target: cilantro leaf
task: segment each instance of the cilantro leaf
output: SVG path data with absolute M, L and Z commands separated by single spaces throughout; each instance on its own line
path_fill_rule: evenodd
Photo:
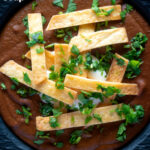
M 63 113 L 58 110 L 60 109 L 52 109 L 53 115 L 55 117 L 57 117 L 61 115 Z
M 78 144 L 80 142 L 83 131 L 81 130 L 74 130 L 76 131 L 72 132 L 71 137 L 69 140 L 69 143 L 72 144 Z
M 41 115 L 45 117 L 48 116 L 52 115 L 54 113 L 52 111 L 53 107 L 51 103 L 46 103 L 48 104 L 40 104 L 40 113 L 43 114 Z
M 53 0 L 53 5 L 55 5 L 61 8 L 64 8 L 63 4 L 63 0 Z
M 2 90 L 6 90 L 7 88 L 5 84 L 3 83 L 1 83 L 1 88 Z
M 74 0 L 69 0 L 68 8 L 67 9 L 66 13 L 69 13 L 74 11 L 78 8 L 77 7 L 76 3 L 74 3 Z
M 92 116 L 87 116 L 85 120 L 85 124 L 87 124 L 92 120 Z
M 99 4 L 99 0 L 93 0 L 92 6 L 92 10 L 97 14 L 95 15 L 99 15 L 100 11 L 101 12 L 98 6 Z
M 51 127 L 54 128 L 61 126 L 60 125 L 58 122 L 57 118 L 55 117 L 50 117 L 50 121 L 49 122 Z
M 40 48 L 36 49 L 37 54 L 40 54 L 44 52 L 44 50 L 41 46 Z
M 55 71 L 51 72 L 49 75 L 49 79 L 51 80 L 55 80 L 58 79 L 59 75 L 58 72 L 53 72 Z
M 40 140 L 34 140 L 34 142 L 35 144 L 40 145 L 44 143 L 44 140 L 42 139 L 38 139 Z
M 59 81 L 56 81 L 55 85 L 57 89 L 61 89 L 59 90 L 64 89 L 64 82 L 63 84 L 62 80 L 57 80 Z
M 74 97 L 71 92 L 68 92 L 68 94 L 70 97 L 70 98 L 74 99 Z
M 64 132 L 64 130 L 57 130 L 56 132 L 56 136 L 59 136 L 63 134 Z
M 76 45 L 73 45 L 71 49 L 71 52 L 76 55 L 79 55 L 80 54 L 79 50 Z
M 117 140 L 121 142 L 123 142 L 126 138 L 126 132 L 125 134 L 126 130 L 126 126 L 125 123 L 122 123 L 119 127 L 117 134 Z
M 102 119 L 100 115 L 98 114 L 93 114 L 93 117 L 96 119 L 100 122 L 102 122 Z
M 111 0 L 112 5 L 115 5 L 116 4 L 116 0 Z
M 26 84 L 27 83 L 29 85 L 31 85 L 31 81 L 27 73 L 23 73 L 24 78 L 23 78 Z
M 35 1 L 33 2 L 32 3 L 32 10 L 35 10 L 35 7 L 38 5 L 36 1 Z

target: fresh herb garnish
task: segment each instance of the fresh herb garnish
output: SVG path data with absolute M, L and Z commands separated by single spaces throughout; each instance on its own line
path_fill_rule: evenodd
M 5 84 L 3 83 L 1 83 L 1 88 L 2 90 L 6 90 L 7 88 Z
M 64 132 L 64 130 L 57 130 L 56 132 L 56 136 L 59 136 L 63 134 Z
M 53 105 L 50 103 L 46 103 L 48 104 L 40 104 L 40 111 L 41 115 L 45 117 L 48 116 L 49 116 L 53 114 L 52 109 L 53 109 Z
M 29 85 L 31 85 L 31 81 L 27 73 L 23 73 L 23 77 L 25 78 L 23 78 L 26 84 L 27 83 Z
M 49 70 L 54 71 L 55 67 L 55 65 L 52 65 L 49 69 Z
M 74 116 L 72 116 L 71 119 L 71 123 L 74 124 L 75 120 Z
M 53 115 L 53 116 L 57 118 L 58 117 L 63 113 L 58 109 L 52 109 Z
M 28 107 L 22 106 L 21 109 L 22 107 L 22 111 L 18 110 L 16 110 L 16 113 L 19 115 L 23 115 L 25 119 L 25 123 L 28 124 L 29 123 L 29 119 L 31 115 L 32 117 L 32 113 L 30 112 L 30 108 Z
M 112 5 L 115 5 L 116 4 L 116 0 L 111 0 Z
M 120 15 L 122 19 L 122 21 L 126 21 L 125 20 L 127 13 L 130 13 L 133 9 L 133 7 L 131 5 L 127 4 L 126 3 L 126 7 L 120 14 Z
M 36 1 L 35 1 L 33 2 L 32 3 L 32 10 L 34 11 L 36 6 L 38 5 Z
M 125 61 L 121 58 L 116 57 L 116 55 L 114 55 L 114 57 L 116 60 L 118 65 L 120 66 L 124 66 L 125 65 Z
M 58 148 L 62 148 L 64 146 L 63 142 L 58 142 L 53 144 Z
M 66 13 L 69 13 L 74 11 L 78 8 L 77 7 L 76 3 L 74 3 L 74 0 L 69 0 L 68 8 L 67 9 Z
M 134 109 L 129 106 L 131 105 L 123 104 L 122 106 L 117 108 L 116 111 L 121 118 L 122 118 L 123 115 L 125 118 L 125 123 L 122 123 L 119 128 L 117 135 L 117 140 L 121 142 L 122 142 L 126 139 L 126 135 L 125 130 L 126 132 L 126 126 L 129 124 L 134 124 L 139 122 L 144 116 L 144 110 L 142 106 L 140 105 L 135 105 Z
M 87 124 L 92 120 L 92 116 L 87 116 L 85 120 L 85 124 Z
M 41 46 L 40 48 L 36 49 L 37 54 L 40 54 L 44 52 L 44 50 Z
M 74 97 L 71 92 L 68 92 L 68 94 L 70 97 L 70 98 L 74 99 Z
M 75 45 L 73 45 L 71 49 L 71 52 L 76 55 L 78 56 L 80 53 L 78 47 Z
M 55 5 L 61 8 L 64 8 L 63 4 L 63 0 L 53 0 L 53 5 Z
M 40 145 L 44 143 L 44 140 L 42 139 L 38 139 L 40 140 L 34 140 L 34 142 L 35 144 Z
M 145 49 L 145 45 L 148 40 L 148 39 L 145 34 L 144 34 L 140 32 L 135 35 L 137 36 L 134 36 L 131 40 L 131 45 L 127 45 L 126 48 L 131 48 L 131 50 L 126 53 L 125 55 L 124 53 L 124 57 L 128 59 L 129 61 L 129 63 L 126 71 L 125 76 L 130 79 L 130 78 L 134 78 L 140 74 L 141 72 L 140 67 L 142 63 L 142 59 L 141 61 L 140 56 Z
M 60 125 L 58 122 L 57 118 L 55 117 L 50 117 L 50 121 L 49 122 L 51 127 L 54 128 L 61 126 Z
M 38 43 L 39 44 L 43 44 L 47 43 L 44 41 L 43 34 L 42 32 L 36 32 L 30 35 L 31 40 L 25 43 L 29 46 L 27 47 L 31 47 Z
M 71 135 L 71 137 L 69 141 L 70 144 L 78 144 L 80 142 L 83 131 L 81 130 L 75 130 Z
M 50 44 L 44 47 L 47 48 L 54 48 L 54 43 L 53 43 L 51 44 Z
M 58 81 L 56 81 L 55 85 L 57 89 L 61 89 L 59 90 L 64 89 L 64 84 L 60 78 Z
M 93 117 L 96 119 L 100 122 L 102 122 L 102 119 L 100 115 L 98 114 L 93 114 Z
M 50 73 L 49 74 L 49 79 L 52 80 L 57 80 L 59 76 L 58 72 L 54 72 L 54 71 Z
M 91 40 L 86 38 L 84 35 L 80 34 L 81 37 L 86 41 L 90 43 L 91 42 L 93 41 Z

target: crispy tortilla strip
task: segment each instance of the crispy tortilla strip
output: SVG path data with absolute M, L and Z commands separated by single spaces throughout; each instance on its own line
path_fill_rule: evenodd
M 78 36 L 79 35 L 81 34 L 82 36 L 82 34 L 86 36 L 87 33 L 91 33 L 95 31 L 95 24 L 86 24 L 88 25 L 83 25 L 79 26 Z M 85 69 L 84 70 L 84 65 L 82 64 L 80 65 L 75 69 L 79 71 L 75 74 L 76 75 L 87 78 L 88 71 Z M 83 54 L 83 59 L 85 59 L 85 54 Z
M 128 63 L 129 61 L 123 57 L 116 53 L 115 55 L 118 59 L 119 58 L 123 59 L 125 64 L 122 66 L 121 66 L 117 64 L 117 60 L 114 58 L 112 62 L 111 66 L 108 73 L 106 81 L 111 82 L 119 82 L 121 83 L 123 79 L 126 69 L 128 65 Z M 110 100 L 114 100 L 116 96 L 116 94 L 114 94 L 114 95 L 106 99 L 105 100 L 104 102 L 99 104 L 98 107 L 103 106 L 109 105 L 111 104 Z
M 108 16 L 103 15 L 97 16 L 93 10 L 91 9 L 87 9 L 79 11 L 77 11 L 70 13 L 58 15 L 54 15 L 51 19 L 48 25 L 46 30 L 51 30 L 56 29 L 69 27 L 74 26 L 87 24 L 99 22 L 114 20 L 119 20 L 121 19 L 120 15 L 121 11 L 121 5 L 116 5 L 114 6 L 110 6 L 100 7 L 100 9 L 103 9 L 107 11 L 111 9 L 114 9 L 114 11 Z
M 55 71 L 58 72 L 60 72 L 60 68 L 61 68 L 63 63 L 66 62 L 68 62 L 68 44 L 55 44 L 54 48 L 55 52 L 54 63 L 55 67 Z
M 121 66 L 117 64 L 117 60 L 114 58 L 109 71 L 107 77 L 107 79 L 106 80 L 110 82 L 122 82 L 126 69 L 129 61 L 123 57 L 118 54 L 115 54 L 116 57 L 120 59 L 123 59 L 125 64 L 122 66 Z
M 58 122 L 60 125 L 60 126 L 56 128 L 52 128 L 49 123 L 50 119 L 50 117 L 42 117 L 40 116 L 36 117 L 36 129 L 40 131 L 48 131 L 64 129 L 71 128 L 86 126 L 96 125 L 99 124 L 109 123 L 119 121 L 124 120 L 124 118 L 121 119 L 119 115 L 114 111 L 116 108 L 122 106 L 120 105 L 114 105 L 110 106 L 98 108 L 95 108 L 91 114 L 91 115 L 95 113 L 95 114 L 99 114 L 102 118 L 102 122 L 100 122 L 97 120 L 93 118 L 87 125 L 85 125 L 85 119 L 87 116 L 80 113 L 82 112 L 78 111 L 69 113 L 63 114 L 62 115 L 58 117 Z M 74 117 L 74 122 L 71 121 L 72 117 Z
M 67 74 L 64 82 L 65 86 L 71 88 L 83 90 L 94 92 L 101 92 L 101 90 L 98 90 L 97 87 L 99 85 L 106 87 L 111 86 L 117 88 L 121 90 L 120 94 L 131 95 L 138 95 L 139 91 L 138 86 L 137 84 L 133 84 L 123 83 L 113 82 L 101 81 L 90 79 L 85 78 L 73 75 L 71 75 Z
M 43 48 L 44 50 L 44 45 L 42 44 L 35 44 L 34 46 L 30 48 L 31 52 L 32 72 L 33 70 L 33 82 L 36 84 L 38 84 L 42 82 L 47 79 L 46 70 L 46 66 L 45 51 L 43 53 L 37 54 L 36 49 Z M 35 13 L 31 14 L 28 14 L 29 31 L 29 34 L 33 34 L 33 33 L 41 31 L 42 33 L 43 31 L 42 22 L 42 18 L 40 13 Z
M 9 77 L 13 77 L 18 79 L 19 82 L 36 90 L 42 93 L 54 98 L 67 104 L 73 104 L 74 100 L 77 96 L 77 92 L 68 88 L 64 88 L 64 90 L 60 90 L 55 87 L 55 82 L 52 81 L 47 79 L 39 85 L 36 85 L 32 82 L 31 85 L 29 85 L 24 81 L 23 77 L 23 73 L 27 73 L 31 81 L 33 81 L 33 75 L 32 71 L 29 70 L 25 68 L 20 65 L 19 65 L 12 60 L 11 60 L 6 63 L 0 68 L 0 72 L 1 72 Z M 74 99 L 73 99 L 69 96 L 68 92 L 71 92 L 72 96 L 73 94 Z
M 51 52 L 47 50 L 45 50 L 46 62 L 46 66 L 48 71 L 49 69 L 52 65 L 54 65 L 54 60 L 55 54 L 54 54 Z M 26 58 L 31 59 L 31 53 L 29 50 L 25 55 Z
M 73 45 L 75 45 L 79 48 L 80 52 L 83 52 L 88 51 L 95 48 L 103 47 L 109 45 L 117 44 L 122 43 L 127 43 L 128 41 L 127 33 L 126 32 L 125 28 L 117 28 L 113 29 L 109 29 L 96 32 L 86 34 L 86 39 L 81 36 L 82 35 L 76 36 L 73 38 L 71 40 L 69 44 L 69 48 L 71 49 Z M 88 41 L 86 40 L 90 40 L 90 42 Z

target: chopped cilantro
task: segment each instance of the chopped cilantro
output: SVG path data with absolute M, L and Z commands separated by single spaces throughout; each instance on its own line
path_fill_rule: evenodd
M 126 21 L 125 20 L 127 13 L 130 13 L 133 9 L 133 7 L 131 5 L 127 4 L 126 3 L 126 7 L 120 14 L 120 15 L 122 19 L 122 21 Z
M 16 90 L 16 85 L 12 84 L 11 86 L 11 90 Z
M 125 141 L 126 137 L 126 132 L 125 134 L 126 130 L 126 126 L 125 123 L 122 123 L 119 127 L 117 134 L 117 138 L 116 139 L 121 142 Z
M 84 35 L 80 34 L 80 36 L 84 39 L 86 40 L 84 41 L 90 42 L 88 43 L 93 42 L 91 40 L 86 38 Z
M 68 94 L 70 97 L 70 98 L 74 99 L 74 97 L 71 92 L 68 92 Z
M 58 148 L 62 148 L 64 146 L 63 142 L 58 142 L 53 144 Z
M 71 119 L 71 123 L 74 124 L 75 120 L 74 116 L 72 116 Z
M 114 55 L 114 57 L 116 60 L 118 65 L 120 66 L 124 66 L 125 65 L 125 61 L 121 58 L 119 58 Z
M 57 101 L 55 99 L 51 97 L 44 94 L 42 94 L 41 98 L 43 102 L 44 100 L 44 103 L 51 103 L 53 101 Z
M 28 124 L 29 123 L 29 119 L 31 115 L 32 117 L 32 113 L 30 112 L 30 108 L 28 107 L 22 106 L 21 109 L 22 107 L 22 111 L 18 110 L 16 110 L 16 113 L 19 115 L 23 115 L 25 119 L 25 123 Z
M 76 55 L 79 55 L 80 54 L 79 50 L 76 45 L 73 45 L 71 49 L 71 52 Z
M 35 10 L 35 7 L 38 5 L 36 1 L 35 1 L 33 2 L 32 3 L 32 10 Z
M 40 104 L 40 111 L 41 115 L 45 117 L 48 116 L 52 115 L 54 113 L 52 111 L 53 107 L 51 103 L 46 103 L 48 104 Z
M 50 73 L 49 74 L 49 78 L 50 80 L 54 80 L 58 79 L 59 75 L 58 72 L 54 72 L 54 71 Z
M 35 140 L 34 143 L 38 145 L 40 145 L 44 143 L 44 140 L 42 139 L 38 139 L 40 140 Z
M 41 44 L 43 44 L 47 43 L 45 42 L 43 37 L 43 33 L 40 31 L 41 32 L 36 32 L 30 35 L 31 40 L 25 43 L 29 46 L 27 47 L 31 47 L 38 43 Z
M 50 122 L 49 122 L 51 127 L 54 128 L 59 127 L 60 123 L 59 125 L 58 121 L 56 117 L 50 117 Z
M 1 88 L 2 90 L 6 90 L 7 88 L 5 84 L 3 83 L 1 83 Z
M 49 70 L 54 71 L 55 67 L 53 64 L 49 69 Z
M 63 113 L 58 109 L 52 109 L 53 115 L 54 117 L 58 117 Z
M 11 77 L 12 82 L 16 85 L 19 86 L 19 82 L 17 78 Z
M 23 78 L 26 84 L 27 83 L 29 85 L 31 85 L 31 81 L 27 73 L 23 73 L 24 78 Z
M 54 43 L 53 43 L 51 44 L 50 44 L 44 47 L 47 48 L 54 48 Z
M 112 5 L 115 5 L 116 4 L 116 0 L 111 0 Z
M 37 54 L 40 54 L 44 52 L 44 50 L 41 46 L 40 48 L 36 49 Z
M 27 97 L 28 93 L 27 89 L 22 87 L 23 88 L 21 88 L 17 90 L 17 94 L 24 98 Z
M 64 132 L 64 130 L 57 130 L 56 132 L 56 136 L 59 136 L 63 134 Z
M 98 114 L 93 114 L 93 117 L 96 119 L 100 122 L 102 122 L 102 119 L 100 115 Z
M 85 124 L 87 124 L 92 120 L 92 116 L 87 116 L 85 120 Z
M 26 66 L 27 69 L 31 69 L 31 66 L 27 65 Z
M 69 141 L 70 144 L 78 144 L 80 142 L 83 131 L 81 130 L 74 130 L 76 131 L 72 132 L 71 137 Z
M 61 8 L 64 8 L 63 4 L 63 0 L 53 0 L 53 5 L 55 5 Z
M 59 81 L 56 81 L 55 85 L 57 89 L 64 89 L 64 84 L 61 80 L 57 80 Z
M 74 3 L 74 0 L 69 0 L 68 8 L 67 9 L 66 13 L 69 13 L 74 11 L 78 8 L 77 7 L 76 3 Z

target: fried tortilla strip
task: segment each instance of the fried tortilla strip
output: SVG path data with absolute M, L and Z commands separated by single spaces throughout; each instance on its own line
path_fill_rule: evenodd
M 52 17 L 48 25 L 46 30 L 50 30 L 64 28 L 74 26 L 88 24 L 92 23 L 108 21 L 113 20 L 119 20 L 121 19 L 120 15 L 121 11 L 121 5 L 116 5 L 114 6 L 110 6 L 100 7 L 100 9 L 102 9 L 106 11 L 111 10 L 109 9 L 114 9 L 114 11 L 108 16 L 103 15 L 97 16 L 95 12 L 91 9 L 87 9 L 79 11 L 75 11 L 75 12 L 52 16 Z
M 125 65 L 121 66 L 117 64 L 117 60 L 114 58 L 113 60 L 107 76 L 106 81 L 111 82 L 119 82 L 121 83 L 123 79 L 126 69 L 128 65 L 128 63 L 129 61 L 123 57 L 116 53 L 116 55 L 115 53 L 116 58 L 124 60 L 124 64 Z M 105 100 L 104 102 L 99 104 L 98 107 L 103 106 L 105 106 L 111 104 L 110 100 L 114 100 L 116 96 L 116 94 L 114 94 L 114 95 L 106 99 Z
M 38 91 L 49 96 L 54 98 L 67 104 L 73 104 L 74 100 L 77 96 L 77 92 L 68 88 L 65 87 L 64 90 L 60 90 L 55 87 L 55 82 L 52 81 L 47 79 L 39 85 L 35 85 L 32 81 L 33 81 L 33 72 L 27 69 L 16 63 L 12 60 L 11 60 L 7 62 L 0 68 L 0 72 L 1 72 L 9 77 L 13 77 L 18 79 L 19 82 Z M 27 84 L 24 80 L 24 78 L 23 73 L 27 73 L 31 81 L 31 85 Z M 74 99 L 73 99 L 69 96 L 68 92 L 69 92 L 73 95 Z
M 63 63 L 66 62 L 68 62 L 68 44 L 55 44 L 54 48 L 55 52 L 54 63 L 55 67 L 55 71 L 58 72 L 60 72 L 60 68 L 61 68 Z
M 91 33 L 95 31 L 95 24 L 86 24 L 88 25 L 83 25 L 79 26 L 78 36 L 79 35 L 87 36 L 86 35 L 87 33 Z M 79 71 L 77 72 L 79 73 L 75 74 L 76 75 L 87 78 L 88 71 L 85 69 L 84 70 L 84 65 L 82 64 L 80 65 L 75 69 Z M 85 59 L 85 54 L 83 54 L 83 59 Z
M 60 125 L 60 126 L 56 128 L 52 128 L 50 125 L 50 117 L 42 117 L 40 116 L 36 117 L 36 129 L 40 131 L 48 131 L 64 129 L 71 128 L 86 126 L 88 126 L 100 124 L 115 122 L 120 121 L 125 119 L 120 117 L 114 110 L 119 107 L 121 106 L 121 104 L 119 105 L 114 105 L 105 107 L 95 108 L 91 114 L 92 117 L 92 114 L 99 114 L 101 116 L 102 120 L 102 122 L 99 121 L 94 118 L 87 124 L 85 126 L 85 120 L 87 116 L 82 114 L 80 111 L 73 112 L 69 113 L 63 114 L 62 115 L 58 117 L 58 122 Z M 74 118 L 74 122 L 70 121 L 73 119 L 71 118 Z M 52 115 L 51 117 L 53 117 Z
M 43 53 L 38 54 L 36 51 L 36 49 L 38 49 L 43 48 L 44 50 L 44 44 L 36 44 L 30 48 L 31 52 L 32 72 L 33 70 L 33 82 L 36 84 L 38 84 L 42 82 L 47 79 L 46 70 L 46 64 L 45 53 L 45 49 Z M 28 14 L 29 33 L 30 34 L 32 34 L 36 32 L 42 32 L 43 34 L 42 18 L 40 13 L 35 13 L 31 14 Z
M 96 32 L 86 34 L 86 36 L 85 38 L 82 36 L 81 35 L 73 37 L 70 42 L 69 45 L 70 50 L 74 44 L 75 45 L 76 45 L 80 51 L 81 52 L 89 51 L 90 50 L 96 48 L 103 47 L 109 45 L 117 44 L 122 43 L 127 43 L 128 41 L 127 33 L 126 32 L 125 28 L 116 28 L 114 29 L 109 29 Z
M 55 54 L 54 54 L 51 52 L 47 50 L 45 50 L 46 62 L 46 66 L 48 71 L 49 69 L 52 65 L 54 65 L 54 60 Z M 29 50 L 25 55 L 26 58 L 31 59 L 31 53 Z
M 121 83 L 115 82 L 100 81 L 96 80 L 90 79 L 85 78 L 73 75 L 71 75 L 67 74 L 64 82 L 65 86 L 71 88 L 83 90 L 94 92 L 102 92 L 101 89 L 97 89 L 98 85 L 105 86 L 103 87 L 107 87 L 111 86 L 114 87 L 118 89 L 120 89 L 120 94 L 131 95 L 138 95 L 139 91 L 138 85 L 136 84 Z

